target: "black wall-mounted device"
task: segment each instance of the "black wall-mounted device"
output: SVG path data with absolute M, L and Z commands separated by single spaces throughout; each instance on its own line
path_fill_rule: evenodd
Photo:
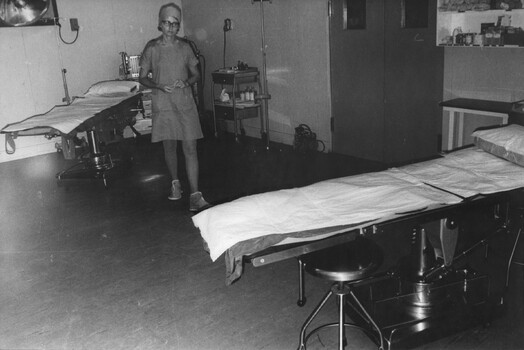
M 231 19 L 227 18 L 224 21 L 224 26 L 223 28 L 224 32 L 230 31 L 232 28 L 232 26 Z
M 79 31 L 79 26 L 78 19 L 76 18 L 72 18 L 71 17 L 70 22 L 71 31 Z

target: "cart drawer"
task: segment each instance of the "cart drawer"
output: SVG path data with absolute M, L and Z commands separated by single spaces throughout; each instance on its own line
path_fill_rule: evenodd
M 234 120 L 234 112 L 233 107 L 215 105 L 215 117 L 218 119 L 223 119 Z M 259 117 L 258 116 L 258 106 L 251 108 L 236 109 L 237 120 L 255 118 Z

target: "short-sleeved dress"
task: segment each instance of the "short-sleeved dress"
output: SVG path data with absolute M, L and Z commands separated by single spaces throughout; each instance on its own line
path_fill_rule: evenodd
M 197 108 L 193 96 L 192 88 L 190 86 L 183 88 L 175 88 L 172 93 L 166 93 L 158 89 L 152 89 L 152 142 L 157 142 L 165 140 L 195 140 L 203 137 Z M 198 61 L 189 45 L 181 40 L 175 40 L 171 46 L 163 44 L 161 36 L 148 42 L 141 56 L 140 64 L 141 69 L 151 73 L 153 81 L 158 84 L 171 85 L 177 80 L 187 80 L 189 76 L 188 66 L 196 66 Z

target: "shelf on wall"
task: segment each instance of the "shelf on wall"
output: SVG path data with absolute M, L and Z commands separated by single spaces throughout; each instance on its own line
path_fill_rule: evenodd
M 444 47 L 479 47 L 502 48 L 519 48 L 524 47 L 524 17 L 524 9 L 516 9 L 510 10 L 494 9 L 482 11 L 469 10 L 461 12 L 459 11 L 444 11 L 439 9 L 442 2 L 440 0 L 437 9 L 437 28 L 436 45 Z M 508 16 L 502 20 L 502 26 L 498 26 L 499 18 L 503 16 Z M 460 34 L 456 36 L 458 28 L 462 29 Z M 486 27 L 482 28 L 482 23 Z M 488 32 L 485 28 L 490 28 Z

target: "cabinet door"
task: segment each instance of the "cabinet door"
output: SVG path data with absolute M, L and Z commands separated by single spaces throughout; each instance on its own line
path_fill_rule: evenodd
M 435 46 L 434 41 L 436 29 L 436 0 L 390 0 L 384 1 L 385 7 L 385 78 L 384 82 L 385 100 L 385 146 L 384 160 L 388 163 L 401 163 L 425 158 L 436 155 L 439 149 L 439 138 L 441 122 L 441 113 L 438 104 L 442 99 L 443 79 L 443 49 Z M 427 21 L 421 19 L 421 2 L 427 3 Z
M 384 23 L 383 0 L 332 0 L 330 18 L 330 62 L 333 129 L 333 152 L 362 158 L 376 160 L 383 160 L 384 121 L 384 97 L 383 93 L 384 71 L 384 47 L 383 43 Z M 365 21 L 353 26 L 354 19 L 358 17 L 363 5 Z

